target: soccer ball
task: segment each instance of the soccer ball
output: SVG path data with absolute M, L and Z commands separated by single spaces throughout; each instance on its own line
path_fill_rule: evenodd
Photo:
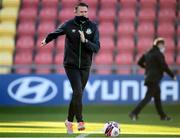
M 120 127 L 118 123 L 114 121 L 111 121 L 107 122 L 104 126 L 104 134 L 108 137 L 117 137 L 120 133 Z

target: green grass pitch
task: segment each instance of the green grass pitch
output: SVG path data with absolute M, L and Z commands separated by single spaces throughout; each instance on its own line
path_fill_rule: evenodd
M 86 124 L 86 130 L 82 132 L 77 132 L 77 125 L 78 124 L 74 123 L 75 134 L 71 135 L 67 135 L 64 125 L 64 121 L 66 118 L 67 110 L 67 106 L 49 107 L 0 107 L 0 137 L 42 137 L 40 138 L 49 137 L 77 137 L 81 138 L 86 137 L 105 137 L 102 131 L 103 125 L 108 121 L 116 121 L 120 123 L 121 131 L 120 137 L 137 137 L 148 138 L 153 137 L 158 138 L 162 137 L 165 138 L 180 137 L 180 105 L 176 104 L 177 105 L 163 105 L 165 111 L 174 119 L 171 121 L 160 121 L 159 117 L 156 112 L 153 105 L 147 105 L 141 113 L 138 121 L 134 122 L 129 119 L 128 114 L 134 106 L 130 105 L 95 105 L 84 106 L 84 117 Z

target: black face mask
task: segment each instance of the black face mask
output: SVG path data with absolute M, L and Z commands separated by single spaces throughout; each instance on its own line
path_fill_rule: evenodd
M 75 19 L 78 24 L 81 24 L 86 22 L 87 20 L 88 22 L 88 18 L 87 18 L 83 16 L 76 16 Z

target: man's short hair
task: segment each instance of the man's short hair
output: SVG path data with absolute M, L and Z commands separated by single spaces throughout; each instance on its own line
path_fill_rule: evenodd
M 75 10 L 77 10 L 79 6 L 86 7 L 88 8 L 89 6 L 85 3 L 81 2 L 79 3 L 75 6 Z

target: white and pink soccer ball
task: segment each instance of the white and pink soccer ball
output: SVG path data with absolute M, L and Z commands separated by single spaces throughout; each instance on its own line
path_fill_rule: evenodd
M 114 121 L 111 121 L 107 122 L 104 126 L 104 134 L 108 137 L 115 137 L 119 136 L 120 132 L 120 127 L 118 123 Z

